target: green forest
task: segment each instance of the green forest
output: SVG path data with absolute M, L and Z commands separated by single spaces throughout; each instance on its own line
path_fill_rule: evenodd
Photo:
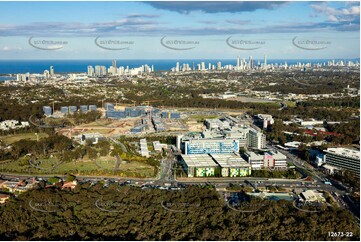
M 262 200 L 246 200 L 249 206 L 256 206 L 258 210 L 246 213 L 231 209 L 213 188 L 204 188 L 192 186 L 180 191 L 168 191 L 156 189 L 149 189 L 143 190 L 137 187 L 123 186 L 112 184 L 106 189 L 99 183 L 92 185 L 88 183 L 83 183 L 74 190 L 61 190 L 55 187 L 46 189 L 40 188 L 20 195 L 16 198 L 11 198 L 10 202 L 0 208 L 0 239 L 5 240 L 288 240 L 292 241 L 309 240 L 359 240 L 359 229 L 352 216 L 348 211 L 331 207 L 320 213 L 309 213 L 297 210 L 291 203 L 283 200 L 278 201 Z M 340 237 L 336 238 L 328 237 L 328 231 L 336 231 L 353 232 L 353 237 Z

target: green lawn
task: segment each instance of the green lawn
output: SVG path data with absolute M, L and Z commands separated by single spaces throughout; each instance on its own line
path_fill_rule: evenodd
M 1 172 L 14 173 L 20 173 L 29 174 L 29 168 L 30 170 L 30 174 L 38 175 L 43 174 L 47 174 L 62 175 L 65 173 L 69 173 L 77 175 L 117 175 L 126 177 L 127 176 L 141 176 L 150 177 L 154 176 L 154 169 L 152 166 L 145 164 L 141 162 L 132 161 L 125 164 L 120 164 L 118 171 L 114 174 L 114 169 L 116 162 L 116 157 L 102 157 L 97 161 L 98 165 L 93 161 L 86 159 L 83 161 L 75 161 L 66 163 L 62 163 L 52 170 L 51 168 L 58 164 L 59 162 L 58 158 L 41 159 L 37 160 L 39 161 L 38 168 L 29 164 L 29 157 L 24 157 L 14 161 L 10 161 L 4 164 L 0 164 L 0 168 Z
M 296 102 L 288 101 L 285 102 L 288 107 L 292 108 L 296 107 Z
M 32 140 L 36 140 L 37 138 L 35 134 L 36 133 L 23 133 L 19 134 L 9 135 L 4 136 L 0 136 L 0 140 L 2 140 L 7 144 L 9 145 L 16 142 L 17 141 L 27 139 Z M 44 138 L 49 136 L 45 133 L 38 133 L 38 135 L 39 139 Z

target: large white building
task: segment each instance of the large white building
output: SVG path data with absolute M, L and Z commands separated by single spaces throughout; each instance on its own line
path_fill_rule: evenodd
M 239 144 L 238 140 L 226 139 L 190 139 L 192 140 L 185 141 L 184 144 L 184 153 L 187 154 L 228 154 L 236 152 L 237 154 L 239 151 Z
M 360 176 L 360 152 L 361 151 L 344 148 L 326 148 L 328 149 L 324 150 L 326 159 L 325 157 L 326 164 L 336 167 L 343 170 L 348 170 L 354 172 L 359 178 Z
M 276 151 L 269 151 L 261 153 L 251 152 L 247 152 L 244 154 L 247 161 L 247 162 L 251 164 L 252 169 L 256 170 L 259 169 L 268 168 L 279 169 L 283 169 L 287 168 L 287 157 L 281 153 Z
M 140 139 L 140 144 L 139 142 L 140 148 L 140 150 L 139 151 L 142 156 L 149 157 L 149 152 L 147 142 L 145 138 L 144 139 Z
M 240 147 L 246 148 L 259 149 L 264 149 L 266 146 L 266 136 L 262 132 L 257 130 L 242 123 L 236 122 L 238 121 L 231 117 L 226 117 L 219 119 L 209 119 L 205 120 L 206 129 L 198 135 L 186 136 L 178 136 L 177 141 L 177 148 L 184 151 L 185 155 L 189 153 L 187 148 L 192 147 L 196 148 L 197 145 L 200 150 L 201 148 L 206 151 L 199 153 L 207 153 L 206 150 L 211 147 L 215 148 L 217 145 L 221 151 L 225 146 L 220 145 L 220 143 L 227 143 L 226 147 L 230 143 L 238 143 L 238 150 L 234 149 L 232 150 L 237 153 Z M 219 151 L 215 151 L 211 153 L 216 153 Z

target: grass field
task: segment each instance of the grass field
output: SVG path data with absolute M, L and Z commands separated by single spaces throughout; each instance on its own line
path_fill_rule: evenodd
M 0 136 L 0 140 L 2 140 L 8 145 L 9 145 L 16 142 L 17 141 L 26 139 L 31 140 L 36 140 L 37 138 L 35 134 L 36 133 L 23 133 L 21 134 L 17 134 L 4 136 Z M 38 135 L 39 139 L 44 138 L 49 136 L 45 133 L 38 133 Z
M 43 159 L 39 159 L 37 167 L 29 164 L 29 157 L 24 157 L 14 161 L 10 161 L 6 163 L 0 165 L 0 170 L 3 172 L 14 173 L 35 174 L 33 175 L 47 174 L 62 175 L 66 173 L 70 173 L 76 175 L 117 175 L 126 177 L 127 176 L 135 176 L 139 175 L 145 177 L 150 177 L 154 176 L 154 169 L 152 166 L 139 162 L 131 162 L 124 164 L 120 164 L 118 171 L 114 174 L 114 169 L 116 162 L 116 157 L 102 157 L 97 161 L 98 165 L 93 161 L 88 160 L 90 159 L 85 159 L 82 161 L 75 161 L 66 163 L 64 162 L 52 169 L 55 165 L 59 164 L 59 160 L 56 158 Z
M 296 107 L 296 102 L 288 101 L 285 102 L 288 107 L 292 108 Z

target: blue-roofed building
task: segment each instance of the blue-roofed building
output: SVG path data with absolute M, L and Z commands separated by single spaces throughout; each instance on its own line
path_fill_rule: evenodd
M 43 106 L 43 111 L 46 116 L 51 116 L 52 114 L 52 108 L 49 106 Z
M 70 113 L 69 112 L 69 107 L 67 106 L 62 106 L 60 109 L 61 113 L 66 114 Z
M 134 109 L 130 111 L 130 115 L 128 116 L 132 117 L 136 117 L 139 116 L 138 110 Z
M 126 118 L 126 115 L 125 111 L 106 111 L 106 117 L 112 119 L 119 119 Z
M 125 110 L 126 116 L 129 117 L 130 115 L 130 113 L 132 109 L 131 107 L 126 107 Z
M 176 112 L 172 112 L 170 115 L 170 118 L 173 119 L 180 119 L 180 113 Z
M 161 113 L 161 117 L 164 118 L 169 118 L 170 117 L 169 112 L 164 111 Z
M 77 107 L 75 106 L 69 106 L 69 113 L 73 113 L 77 111 Z
M 89 111 L 97 111 L 97 106 L 95 105 L 89 105 Z
M 115 104 L 109 103 L 105 103 L 104 105 L 106 110 L 109 111 L 114 111 L 115 110 L 114 105 Z
M 143 131 L 144 131 L 145 127 L 146 126 L 142 125 L 140 126 L 136 126 L 132 128 L 131 128 L 130 132 L 131 130 L 131 133 L 139 133 Z
M 80 105 L 80 110 L 83 114 L 84 113 L 88 111 L 88 106 L 86 105 Z
M 138 106 L 137 108 L 136 106 L 137 113 L 138 111 L 138 116 L 144 115 L 146 112 L 146 108 L 148 107 L 142 106 Z
M 151 112 L 152 112 L 152 115 L 155 115 L 160 113 L 161 111 L 161 110 L 157 108 L 153 108 Z
M 162 122 L 160 118 L 154 117 L 152 117 L 152 122 L 156 131 L 164 131 L 165 129 L 164 123 Z

